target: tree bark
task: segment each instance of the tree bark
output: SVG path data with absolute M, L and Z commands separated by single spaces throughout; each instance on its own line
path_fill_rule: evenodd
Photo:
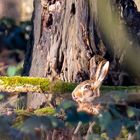
M 49 77 L 53 80 L 55 79 L 59 79 L 70 82 L 76 82 L 78 83 L 87 79 L 91 78 L 94 74 L 96 66 L 96 61 L 104 56 L 106 52 L 105 47 L 102 41 L 100 36 L 98 24 L 97 5 L 97 1 L 88 0 L 88 1 L 83 0 L 79 1 L 72 0 L 66 1 L 68 0 L 49 1 L 45 0 L 41 1 L 37 0 L 33 2 L 35 6 L 34 13 L 34 19 L 33 36 L 34 38 L 33 49 L 34 50 L 30 49 L 30 53 L 25 57 L 29 59 L 24 62 L 28 63 L 25 65 L 27 70 L 25 73 L 29 72 L 29 76 Z M 46 98 L 43 94 L 28 94 L 28 106 L 37 107 L 44 102 L 45 102 Z M 31 61 L 31 65 L 27 66 Z
M 40 4 L 35 2 L 35 5 L 42 6 L 39 13 L 36 13 L 35 18 L 41 16 L 39 23 L 35 21 L 34 24 L 38 29 L 39 33 L 35 30 L 34 37 L 36 37 L 33 49 L 32 66 L 31 64 L 30 75 L 33 76 L 40 76 L 44 77 L 49 76 L 52 78 L 56 78 L 58 75 L 60 79 L 71 82 L 71 81 L 75 82 L 79 82 L 89 78 L 91 63 L 90 65 L 90 61 L 95 58 L 95 54 L 99 54 L 103 56 L 105 53 L 105 48 L 100 38 L 97 25 L 98 21 L 97 17 L 96 2 L 90 1 L 77 1 L 71 0 L 69 1 L 56 1 L 60 3 L 60 9 L 56 9 L 51 12 L 46 8 L 46 9 Z M 52 2 L 47 2 L 48 8 L 51 6 L 57 4 Z M 40 12 L 43 15 L 39 15 Z
M 111 33 L 111 28 L 109 33 L 105 34 L 102 27 L 106 22 L 108 27 L 111 27 L 113 16 L 112 11 L 113 7 L 111 6 L 116 4 L 116 1 L 105 0 L 105 7 L 101 7 L 102 3 L 102 0 L 51 0 L 34 0 L 33 28 L 32 36 L 31 41 L 28 48 L 24 68 L 24 75 L 27 75 L 35 77 L 47 77 L 52 80 L 59 79 L 69 82 L 74 82 L 78 83 L 87 79 L 93 78 L 96 68 L 96 66 L 99 60 L 105 58 L 109 59 L 111 63 L 111 71 L 108 77 L 108 84 L 121 85 L 125 76 L 127 80 L 128 75 L 120 68 L 120 64 L 123 64 L 122 58 L 124 53 L 119 47 L 119 45 L 114 45 L 113 48 L 109 47 L 113 44 L 108 41 L 109 38 L 113 43 L 122 40 L 119 38 L 119 32 L 116 36 L 116 32 L 115 28 Z M 28 107 L 36 108 L 46 102 L 46 97 L 42 94 L 29 94 L 27 98 L 28 100 Z M 103 15 L 107 19 L 102 18 Z M 117 25 L 117 30 L 119 27 Z

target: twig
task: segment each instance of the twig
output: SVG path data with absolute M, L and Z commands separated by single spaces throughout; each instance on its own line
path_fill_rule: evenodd
M 89 127 L 86 135 L 86 140 L 88 140 L 89 134 L 92 133 L 92 129 L 95 124 L 95 122 L 91 122 L 93 123 L 89 123 Z
M 82 124 L 82 122 L 80 121 L 77 126 L 74 132 L 74 134 L 75 136 L 78 132 Z

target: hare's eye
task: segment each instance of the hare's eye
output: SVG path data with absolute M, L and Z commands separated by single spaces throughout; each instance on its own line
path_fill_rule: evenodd
M 88 84 L 84 86 L 84 89 L 91 89 L 91 85 Z

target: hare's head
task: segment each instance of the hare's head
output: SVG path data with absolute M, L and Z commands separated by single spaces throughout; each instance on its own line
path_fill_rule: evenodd
M 99 91 L 100 85 L 101 87 L 102 82 L 107 74 L 109 66 L 109 61 L 104 61 L 106 60 L 102 61 L 101 61 L 98 66 L 96 71 L 95 75 L 92 80 L 87 80 L 79 84 L 72 93 L 72 98 L 77 102 L 92 102 L 90 101 L 94 100 L 94 98 L 99 96 L 100 95 Z

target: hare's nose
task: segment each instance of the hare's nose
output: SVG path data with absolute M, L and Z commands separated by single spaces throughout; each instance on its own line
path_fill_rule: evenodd
M 78 98 L 74 95 L 76 94 L 72 94 L 72 98 L 75 100 Z
M 77 97 L 74 96 L 73 99 L 76 100 L 77 100 Z

